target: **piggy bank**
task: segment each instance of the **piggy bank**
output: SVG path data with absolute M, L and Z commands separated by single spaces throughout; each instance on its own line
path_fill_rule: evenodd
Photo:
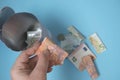
M 14 10 L 9 7 L 3 7 L 5 8 L 1 9 L 0 14 L 0 37 L 1 41 L 3 41 L 6 45 L 9 48 L 15 51 L 18 51 L 23 50 L 27 48 L 33 44 L 35 40 L 37 40 L 41 41 L 46 37 L 47 37 L 51 38 L 51 34 L 50 33 L 46 28 L 42 26 L 38 20 L 33 14 L 25 12 L 15 13 Z

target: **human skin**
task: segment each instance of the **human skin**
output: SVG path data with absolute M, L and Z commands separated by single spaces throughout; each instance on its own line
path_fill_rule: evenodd
M 52 65 L 50 65 L 50 60 L 49 62 L 50 58 L 50 54 L 48 50 L 41 52 L 37 56 L 30 58 L 31 55 L 35 54 L 36 51 L 40 45 L 39 41 L 38 43 L 37 41 L 32 47 L 27 49 L 27 50 L 22 51 L 18 58 L 17 59 L 11 70 L 11 76 L 12 80 L 46 80 L 46 78 L 47 72 L 51 72 L 52 68 Z

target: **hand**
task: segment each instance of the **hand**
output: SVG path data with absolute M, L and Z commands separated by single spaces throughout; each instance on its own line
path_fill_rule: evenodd
M 48 71 L 49 73 L 52 69 L 51 67 L 53 66 L 49 64 L 50 60 L 49 62 L 50 55 L 49 51 L 45 51 L 42 53 L 41 53 L 38 55 L 32 58 L 29 57 L 34 54 L 38 48 L 40 44 L 37 42 L 32 46 L 32 47 L 22 52 L 20 55 L 17 59 L 11 71 L 11 74 L 12 80 L 46 80 L 46 75 Z

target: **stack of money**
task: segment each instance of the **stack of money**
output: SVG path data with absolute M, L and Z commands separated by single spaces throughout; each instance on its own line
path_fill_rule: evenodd
M 61 34 L 58 36 L 58 40 L 61 41 L 61 47 L 66 51 L 69 53 L 72 53 L 81 43 L 85 38 L 84 37 L 74 26 L 72 26 L 68 27 L 68 29 L 69 33 L 65 35 Z
M 87 69 L 87 70 L 89 74 L 93 80 L 97 78 L 98 76 L 97 70 L 96 69 L 94 63 L 93 64 L 94 59 L 96 59 L 95 55 L 94 55 L 90 49 L 89 49 L 85 43 L 82 43 L 81 45 L 72 52 L 73 53 L 69 55 L 68 58 L 77 68 L 81 71 L 85 69 Z
M 61 47 L 70 54 L 68 57 L 68 58 L 75 66 L 75 67 L 81 71 L 86 69 L 91 77 L 93 79 L 91 80 L 95 80 L 98 76 L 98 74 L 95 66 L 93 61 L 95 61 L 93 60 L 97 58 L 96 57 L 93 53 L 84 42 L 84 38 L 85 39 L 83 35 L 73 26 L 72 26 L 68 27 L 68 29 L 69 33 L 65 35 L 61 34 L 58 38 L 61 42 Z M 93 39 L 92 41 L 94 42 Z M 91 38 L 90 39 L 91 41 Z
M 46 37 L 42 42 L 36 53 L 37 56 L 40 52 L 47 50 L 50 52 L 50 60 L 53 66 L 54 65 L 58 65 L 63 64 L 64 60 L 68 55 L 69 54 L 55 44 L 48 38 Z

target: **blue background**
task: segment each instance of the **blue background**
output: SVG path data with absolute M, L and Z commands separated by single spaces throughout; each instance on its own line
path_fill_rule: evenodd
M 55 36 L 60 33 L 66 33 L 66 28 L 71 25 L 75 25 L 77 29 L 81 31 L 86 38 L 86 41 L 85 41 L 95 54 L 97 58 L 95 61 L 97 67 L 100 75 L 98 79 L 96 80 L 120 80 L 120 61 L 119 63 L 120 57 L 120 8 L 120 0 L 0 0 L 0 8 L 2 8 L 5 6 L 9 6 L 15 10 L 15 12 L 28 12 L 32 13 L 39 19 L 41 23 L 51 31 L 54 36 Z M 51 73 L 48 74 L 48 80 L 91 80 L 87 72 L 88 71 L 79 72 L 70 61 L 66 59 L 64 64 L 61 66 L 56 66 Z M 10 77 L 10 70 L 12 66 L 20 52 L 15 52 L 9 49 L 0 41 L 0 80 L 11 80 Z M 88 39 L 89 35 L 94 34 L 92 33 L 97 32 L 103 41 L 107 48 L 108 49 L 104 53 L 98 54 L 95 52 L 93 48 Z

